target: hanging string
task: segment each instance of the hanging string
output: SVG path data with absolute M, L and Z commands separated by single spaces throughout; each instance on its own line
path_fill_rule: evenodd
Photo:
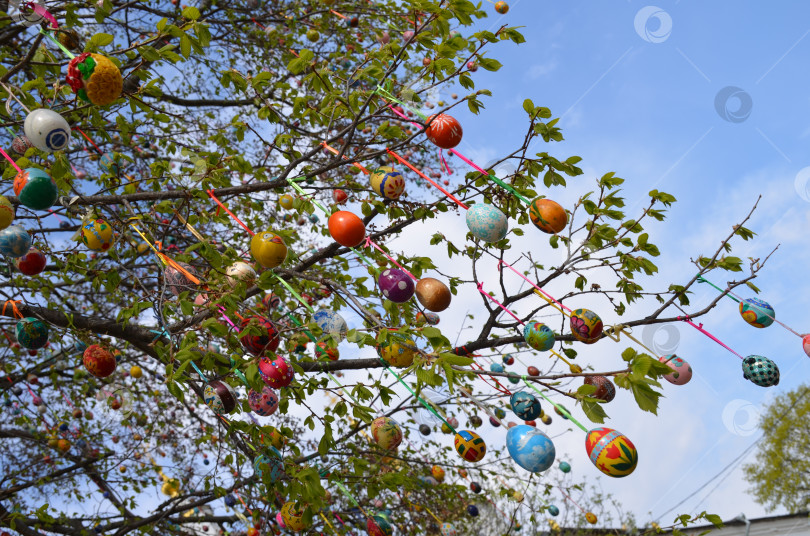
M 1 148 L 0 149 L 0 153 L 11 164 L 18 173 L 23 173 L 23 171 L 13 159 Z
M 408 276 L 415 281 L 419 280 L 392 257 L 388 254 L 368 236 L 366 236 L 365 239 L 364 247 L 368 248 L 372 246 L 378 250 L 389 260 Z
M 702 323 L 698 325 L 694 323 L 687 317 L 682 317 L 678 316 L 676 320 L 681 320 L 689 324 L 708 337 L 713 340 L 733 354 L 739 358 L 744 359 L 741 355 L 732 349 L 716 337 L 703 328 L 703 324 Z
M 479 282 L 477 286 L 480 293 L 496 304 L 502 309 L 513 317 L 516 321 L 522 325 L 526 324 L 501 303 L 489 294 L 483 290 L 483 282 Z
M 503 422 L 491 411 L 487 405 L 473 396 L 471 392 L 468 392 L 464 394 L 477 406 L 483 411 L 492 419 L 499 424 L 503 426 Z
M 572 503 L 584 513 L 582 514 L 588 514 L 588 512 L 583 508 L 567 494 L 563 490 L 561 486 L 555 486 L 564 496 L 568 500 Z
M 562 406 L 554 402 L 541 391 L 532 383 L 528 380 L 527 376 L 521 376 L 525 384 L 539 394 L 543 398 L 552 405 L 561 413 L 572 422 L 585 432 L 588 433 L 588 429 L 585 427 L 570 414 L 570 412 Z
M 480 371 L 486 373 L 482 375 L 478 375 L 484 382 L 493 387 L 497 391 L 507 395 L 512 395 L 511 391 L 502 385 L 497 379 L 497 378 L 491 375 L 479 364 L 474 362 L 472 365 L 475 369 L 476 366 Z M 494 381 L 496 385 L 494 386 L 487 380 L 486 376 L 490 376 L 490 378 Z
M 364 516 L 369 517 L 366 512 L 355 498 L 341 481 L 335 478 L 335 483 L 338 487 L 351 501 L 363 514 Z
M 497 267 L 499 271 L 505 266 L 511 269 L 515 273 L 522 278 L 536 289 L 536 293 L 548 301 L 552 302 L 558 306 L 559 306 L 558 310 L 564 309 L 566 311 L 571 312 L 571 310 L 560 302 L 555 299 L 549 294 L 547 293 L 526 277 L 526 276 L 519 272 L 511 265 L 500 259 Z
M 395 377 L 424 407 L 445 424 L 454 434 L 458 434 L 456 430 L 447 420 L 434 410 L 432 406 L 425 402 L 425 400 L 418 396 L 404 380 L 392 370 L 381 357 L 380 361 L 385 369 Z
M 0 313 L 1 316 L 6 316 L 6 307 L 10 304 L 12 312 L 14 317 L 20 319 L 24 318 L 23 314 L 19 310 L 16 304 L 21 302 L 21 300 L 6 300 L 3 305 L 2 310 Z
M 17 102 L 23 109 L 25 112 L 30 113 L 31 111 L 25 104 L 20 101 L 9 86 L 4 83 L 0 82 L 0 86 L 8 93 L 10 98 Z M 6 109 L 9 113 L 9 116 L 13 116 L 10 110 L 10 102 L 11 101 L 7 100 L 6 105 Z
M 353 162 L 352 165 L 354 166 L 364 173 L 369 176 L 370 172 L 368 169 L 357 162 Z M 321 145 L 328 150 L 336 155 L 340 154 L 338 150 L 328 145 L 326 142 L 322 142 Z M 349 160 L 349 157 L 344 155 L 342 159 Z
M 433 186 L 443 193 L 446 197 L 450 199 L 462 208 L 467 209 L 470 207 L 459 200 L 444 188 L 430 178 L 401 156 L 387 148 L 386 147 L 386 152 L 427 181 Z
M 314 313 L 314 310 L 304 298 L 289 285 L 289 283 L 282 278 L 277 274 L 275 272 L 271 272 L 274 277 L 306 308 L 310 313 Z
M 582 372 L 582 368 L 577 365 L 573 364 L 564 357 L 552 349 L 550 349 L 549 352 L 567 364 L 572 373 L 578 373 Z

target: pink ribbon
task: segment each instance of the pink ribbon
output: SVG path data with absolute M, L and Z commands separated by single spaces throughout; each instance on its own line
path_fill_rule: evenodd
M 368 247 L 372 246 L 378 250 L 401 270 L 415 281 L 419 280 L 389 255 L 379 246 L 371 240 L 369 236 L 366 236 L 365 239 L 364 247 Z
M 483 283 L 478 283 L 477 287 L 480 293 L 496 304 L 502 309 L 509 314 L 518 322 L 522 325 L 526 324 L 521 320 L 513 313 L 502 304 L 483 290 Z
M 10 156 L 1 148 L 0 149 L 0 154 L 5 157 L 12 166 L 16 169 L 18 173 L 22 173 L 22 170 Z
M 702 323 L 698 325 L 694 323 L 687 317 L 677 317 L 678 320 L 682 320 L 695 328 L 702 333 L 707 336 L 732 353 L 741 359 L 745 359 L 742 356 L 725 344 L 720 340 L 716 337 L 704 329 Z
M 240 330 L 226 314 L 225 311 L 227 310 L 222 306 L 218 306 L 221 312 L 221 316 L 232 326 L 237 333 L 241 332 L 240 331 Z
M 523 279 L 544 295 L 550 300 L 564 309 L 571 312 L 571 309 L 565 306 L 550 295 L 540 288 L 534 283 L 503 260 L 500 260 L 498 264 L 498 270 L 501 270 L 501 266 L 506 266 Z

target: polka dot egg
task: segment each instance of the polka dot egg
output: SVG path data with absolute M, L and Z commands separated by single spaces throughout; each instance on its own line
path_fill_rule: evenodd
M 765 357 L 756 355 L 751 355 L 742 360 L 742 366 L 744 378 L 760 386 L 766 387 L 778 385 L 780 378 L 780 373 L 776 364 L 771 360 Z
M 383 270 L 379 278 L 379 286 L 382 293 L 389 300 L 396 303 L 403 303 L 409 300 L 413 295 L 415 291 L 415 284 L 412 278 L 402 270 L 394 268 Z
M 466 222 L 471 233 L 477 238 L 486 242 L 491 243 L 497 242 L 506 236 L 508 229 L 508 221 L 506 215 L 494 206 L 481 203 L 477 203 L 469 208 L 466 215 Z

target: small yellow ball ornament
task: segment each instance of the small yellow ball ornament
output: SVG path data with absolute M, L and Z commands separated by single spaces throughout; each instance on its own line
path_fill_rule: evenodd
M 278 266 L 283 263 L 287 256 L 288 248 L 280 236 L 270 231 L 255 234 L 252 238 L 250 247 L 252 255 L 260 265 L 266 268 L 273 268 Z
M 142 369 L 138 366 L 136 365 L 131 367 L 130 371 L 129 371 L 131 376 L 135 379 L 141 378 L 143 374 Z

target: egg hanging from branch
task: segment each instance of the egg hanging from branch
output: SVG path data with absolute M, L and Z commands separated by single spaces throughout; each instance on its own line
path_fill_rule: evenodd
M 117 66 L 108 58 L 99 54 L 91 53 L 83 53 L 73 58 L 68 65 L 66 81 L 73 91 L 83 100 L 88 101 L 98 106 L 106 106 L 112 103 L 120 97 L 123 89 L 123 81 L 121 73 Z

